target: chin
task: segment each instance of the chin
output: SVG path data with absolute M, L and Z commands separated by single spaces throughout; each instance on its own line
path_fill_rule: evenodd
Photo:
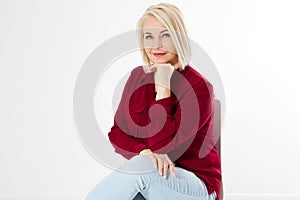
M 167 64 L 168 62 L 166 60 L 154 59 L 153 58 L 153 63 L 162 64 Z

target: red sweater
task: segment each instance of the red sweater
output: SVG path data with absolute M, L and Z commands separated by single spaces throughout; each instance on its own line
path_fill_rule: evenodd
M 170 82 L 171 91 L 171 96 L 160 100 L 155 100 L 155 89 L 153 73 L 145 73 L 142 66 L 137 67 L 132 70 L 130 76 L 126 82 L 120 102 L 114 118 L 114 124 L 108 134 L 110 141 L 114 147 L 116 152 L 128 159 L 136 155 L 142 150 L 147 148 L 157 153 L 167 153 L 176 166 L 180 167 L 192 172 L 204 182 L 210 195 L 215 190 L 217 194 L 217 200 L 219 200 L 221 179 L 221 167 L 220 158 L 216 149 L 213 134 L 214 98 L 213 87 L 203 76 L 189 65 L 187 65 L 184 70 L 178 70 L 173 72 Z M 164 109 L 160 109 L 158 105 L 163 106 Z

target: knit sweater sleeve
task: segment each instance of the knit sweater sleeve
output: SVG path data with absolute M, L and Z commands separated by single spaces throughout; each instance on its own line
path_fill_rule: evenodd
M 135 84 L 135 79 L 134 70 L 133 70 L 130 75 L 124 87 L 124 88 L 120 102 L 118 106 L 118 108 L 114 116 L 114 123 L 109 133 L 108 134 L 109 139 L 115 150 L 115 152 L 120 154 L 127 159 L 129 159 L 137 154 L 144 149 L 148 148 L 148 146 L 147 146 L 140 141 L 136 137 L 132 136 L 137 134 L 133 133 L 129 133 L 127 128 L 123 106 L 126 98 L 132 85 Z

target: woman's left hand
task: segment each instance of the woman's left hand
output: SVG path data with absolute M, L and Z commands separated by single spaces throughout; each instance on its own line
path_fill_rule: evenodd
M 167 154 L 160 154 L 154 153 L 149 149 L 144 149 L 138 154 L 143 155 L 145 155 L 149 157 L 151 159 L 154 166 L 158 171 L 158 173 L 166 179 L 167 177 L 168 171 L 170 171 L 170 174 L 174 176 L 175 176 L 174 166 L 176 165 L 171 161 L 171 160 Z

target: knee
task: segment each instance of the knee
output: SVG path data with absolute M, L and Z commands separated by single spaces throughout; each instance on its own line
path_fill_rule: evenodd
M 133 163 L 144 163 L 151 162 L 151 160 L 148 156 L 144 155 L 137 155 L 133 157 L 129 160 L 128 161 L 128 162 Z
M 140 173 L 151 172 L 156 171 L 156 170 L 151 160 L 148 156 L 144 155 L 137 155 L 131 158 L 131 159 L 127 161 L 120 167 L 121 171 L 124 171 L 132 173 Z

